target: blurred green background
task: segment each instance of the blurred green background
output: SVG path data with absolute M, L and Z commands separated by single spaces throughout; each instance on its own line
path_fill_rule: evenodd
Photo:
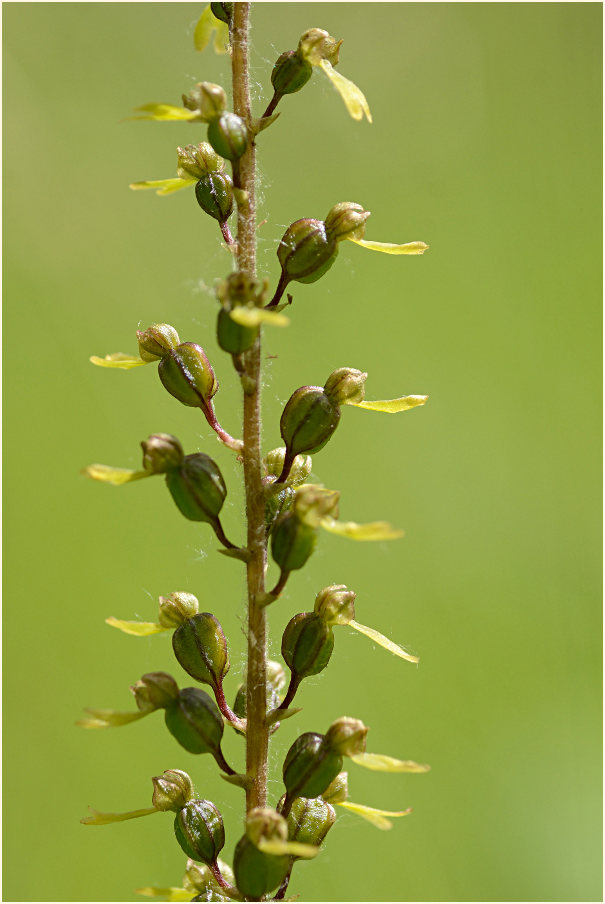
M 311 607 L 316 592 L 330 582 L 344 582 L 357 591 L 357 617 L 419 653 L 419 668 L 396 659 L 348 629 L 339 629 L 330 669 L 302 686 L 303 714 L 283 725 L 271 750 L 272 800 L 280 797 L 280 758 L 301 730 L 323 731 L 340 714 L 356 715 L 371 726 L 368 749 L 432 764 L 429 775 L 389 776 L 349 767 L 352 801 L 415 811 L 386 834 L 343 812 L 318 862 L 297 867 L 291 888 L 305 900 L 458 901 L 601 900 L 600 302 L 601 4 L 263 3 L 254 6 L 253 92 L 258 114 L 269 99 L 269 69 L 313 25 L 344 39 L 339 69 L 366 91 L 375 124 L 352 122 L 331 85 L 316 72 L 306 90 L 282 102 L 279 122 L 260 137 L 260 273 L 277 280 L 276 244 L 288 223 L 303 216 L 323 217 L 338 200 L 356 200 L 372 211 L 366 237 L 381 241 L 425 240 L 432 247 L 422 258 L 395 258 L 343 246 L 335 268 L 315 286 L 296 286 L 289 330 L 266 332 L 265 448 L 277 446 L 280 409 L 297 385 L 322 383 L 335 367 L 349 365 L 369 371 L 368 398 L 428 392 L 428 406 L 395 418 L 347 408 L 337 436 L 315 460 L 315 478 L 342 491 L 341 516 L 361 521 L 387 519 L 407 531 L 402 542 L 356 545 L 330 534 L 270 614 L 273 655 L 289 617 Z M 166 815 L 99 829 L 79 825 L 87 807 L 118 811 L 150 806 L 151 776 L 171 767 L 190 771 L 201 794 L 219 802 L 228 828 L 227 855 L 242 831 L 242 792 L 220 781 L 211 760 L 183 752 L 155 717 L 116 731 L 86 732 L 73 726 L 85 705 L 132 708 L 128 686 L 147 671 L 166 669 L 187 685 L 164 636 L 136 640 L 104 626 L 104 617 L 155 619 L 158 595 L 187 589 L 222 620 L 232 648 L 231 697 L 244 667 L 244 588 L 240 566 L 216 554 L 210 530 L 181 519 L 160 480 L 116 489 L 86 481 L 78 471 L 92 461 L 138 468 L 140 441 L 155 431 L 176 433 L 188 451 L 206 450 L 218 459 L 230 487 L 224 522 L 228 536 L 242 537 L 240 478 L 233 456 L 215 442 L 202 418 L 164 393 L 152 367 L 122 373 L 90 367 L 89 354 L 136 350 L 134 330 L 165 319 L 206 347 L 222 381 L 216 410 L 227 428 L 238 434 L 240 395 L 230 363 L 215 346 L 212 285 L 230 269 L 214 221 L 204 218 L 189 191 L 164 199 L 128 191 L 129 181 L 174 176 L 176 146 L 206 137 L 198 125 L 125 122 L 133 107 L 148 101 L 174 102 L 199 79 L 228 82 L 226 59 L 192 51 L 192 31 L 202 6 L 189 3 L 9 3 L 4 5 L 5 149 L 4 206 L 5 295 L 4 900 L 135 901 L 137 885 L 180 885 L 184 861 Z M 238 738 L 228 736 L 227 755 L 241 763 Z

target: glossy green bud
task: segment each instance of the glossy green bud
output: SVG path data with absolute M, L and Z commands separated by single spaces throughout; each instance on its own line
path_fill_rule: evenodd
M 293 511 L 287 511 L 277 519 L 271 533 L 271 550 L 274 561 L 279 565 L 283 572 L 288 572 L 302 568 L 314 550 L 317 540 L 316 530 L 303 522 Z
M 358 204 L 350 202 L 341 202 L 332 207 L 325 220 L 326 232 L 329 237 L 339 241 L 347 239 L 362 239 L 365 233 L 365 223 L 371 214 Z
M 283 778 L 287 793 L 287 803 L 298 797 L 317 798 L 324 792 L 342 768 L 342 756 L 325 743 L 325 739 L 323 735 L 311 732 L 303 734 L 296 739 L 287 753 L 283 768 Z
M 288 840 L 319 847 L 336 820 L 336 814 L 332 806 L 324 801 L 321 797 L 311 799 L 302 797 L 294 800 L 287 820 Z
M 225 173 L 213 172 L 200 178 L 195 187 L 195 193 L 198 204 L 204 211 L 220 223 L 224 223 L 230 216 L 233 210 L 233 186 L 231 178 Z
M 208 888 L 191 899 L 192 902 L 230 902 L 232 899 L 220 894 L 218 891 L 211 888 Z
M 143 451 L 143 469 L 153 474 L 165 473 L 180 466 L 184 459 L 183 449 L 179 441 L 175 436 L 167 434 L 153 434 L 147 440 L 140 443 Z
M 171 326 L 167 324 L 156 324 L 144 330 L 136 333 L 139 346 L 139 355 L 145 361 L 150 362 L 160 359 L 170 351 L 178 346 L 180 341 L 177 331 Z
M 221 173 L 224 168 L 224 160 L 215 152 L 210 144 L 206 142 L 202 142 L 196 145 L 192 144 L 177 148 L 177 175 L 181 178 L 192 178 L 200 179 L 210 173 Z
M 299 55 L 298 51 L 287 51 L 279 56 L 274 65 L 271 75 L 271 82 L 276 93 L 280 96 L 297 92 L 309 81 L 312 73 L 312 67 L 310 63 Z
M 304 283 L 312 283 L 324 275 L 334 262 L 338 251 L 336 240 L 326 235 L 325 225 L 323 221 L 312 219 L 300 219 L 289 226 L 282 238 L 276 252 L 282 268 L 282 277 Z
M 327 625 L 346 625 L 355 618 L 355 604 L 356 595 L 353 591 L 349 591 L 345 585 L 330 585 L 319 592 L 315 598 L 314 613 Z
M 208 684 L 217 690 L 221 687 L 223 679 L 229 669 L 229 659 L 226 639 L 221 626 L 215 616 L 210 613 L 199 613 L 181 624 L 174 633 L 172 639 L 173 650 L 179 663 L 188 674 L 199 682 Z
M 218 384 L 212 367 L 202 347 L 192 342 L 181 343 L 181 344 L 165 353 L 158 367 L 158 373 L 163 384 L 167 391 L 185 405 L 191 407 L 207 408 L 212 398 L 218 389 Z
M 334 637 L 332 629 L 323 622 L 321 618 L 313 613 L 301 613 L 294 616 L 286 626 L 282 639 L 281 650 L 284 660 L 296 678 L 300 680 L 306 677 L 320 673 L 328 665 L 334 646 Z
M 275 811 L 267 808 L 255 808 L 249 814 L 246 825 L 246 832 L 235 848 L 233 865 L 237 887 L 247 899 L 258 899 L 279 886 L 285 877 L 290 865 L 289 855 L 270 855 L 262 852 L 257 846 L 261 839 L 287 841 L 287 824 L 285 819 Z
M 193 784 L 188 774 L 180 770 L 166 770 L 163 774 L 152 778 L 154 789 L 152 799 L 152 803 L 156 810 L 163 811 L 171 811 L 179 812 L 194 796 Z
M 159 624 L 166 628 L 178 628 L 183 622 L 197 614 L 199 610 L 199 603 L 197 599 L 194 595 L 184 592 L 173 592 L 167 597 L 159 597 Z
M 365 752 L 368 727 L 360 720 L 349 717 L 342 717 L 334 722 L 329 728 L 325 737 L 325 742 L 331 750 L 343 756 L 353 756 Z
M 229 310 L 225 308 L 221 308 L 218 314 L 217 323 L 217 340 L 220 347 L 225 351 L 233 355 L 242 353 L 250 348 L 256 340 L 260 331 L 260 327 L 247 327 L 237 323 L 229 316 Z
M 203 453 L 195 453 L 185 457 L 183 464 L 178 470 L 167 473 L 166 482 L 172 496 L 181 513 L 189 520 L 210 523 L 215 526 L 226 496 L 226 487 L 221 472 L 213 459 Z
M 216 152 L 226 159 L 233 161 L 239 159 L 244 153 L 248 145 L 248 133 L 244 121 L 234 113 L 226 112 L 210 121 L 208 129 L 208 140 Z
M 230 24 L 233 13 L 233 3 L 225 2 L 212 2 L 210 5 L 213 15 L 218 19 L 228 24 Z
M 295 490 L 295 497 L 293 505 L 293 511 L 302 523 L 310 527 L 316 528 L 320 526 L 323 519 L 327 517 L 338 519 L 340 493 L 318 485 L 305 484 Z
M 177 840 L 185 854 L 192 859 L 207 864 L 214 864 L 225 843 L 224 827 L 222 817 L 217 807 L 211 802 L 207 800 L 191 800 L 176 815 L 174 823 L 174 829 Z
M 363 401 L 365 396 L 365 384 L 368 374 L 356 369 L 344 367 L 338 369 L 331 374 L 325 384 L 324 390 L 329 399 L 336 405 L 341 406 L 345 404 L 357 404 Z
M 340 408 L 326 394 L 323 388 L 314 386 L 303 386 L 296 390 L 288 401 L 280 418 L 280 433 L 286 445 L 288 460 L 302 453 L 314 453 L 320 451 L 327 443 L 335 431 L 340 421 Z
M 299 454 L 293 460 L 286 483 L 290 486 L 297 486 L 305 482 L 312 470 L 312 458 L 308 455 Z M 263 459 L 263 463 L 267 476 L 279 477 L 283 470 L 287 449 L 284 447 L 279 447 L 267 453 Z
M 223 720 L 217 706 L 207 693 L 197 688 L 184 688 L 179 693 L 178 698 L 167 707 L 165 714 L 165 722 L 170 732 L 185 749 L 194 754 L 211 753 L 215 756 L 219 750 L 224 728 Z
M 179 694 L 178 686 L 172 676 L 163 672 L 152 672 L 145 675 L 131 687 L 138 709 L 144 712 L 150 712 L 170 706 L 177 698 Z
M 345 802 L 348 798 L 348 773 L 344 771 L 338 774 L 321 796 L 327 803 L 340 803 Z

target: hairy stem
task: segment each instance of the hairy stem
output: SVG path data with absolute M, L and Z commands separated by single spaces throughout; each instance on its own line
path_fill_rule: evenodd
M 244 356 L 245 379 L 244 384 L 243 428 L 244 446 L 243 455 L 247 524 L 247 541 L 250 557 L 247 565 L 248 627 L 246 772 L 251 782 L 246 792 L 246 804 L 248 813 L 253 807 L 266 807 L 267 789 L 268 727 L 266 720 L 266 687 L 267 631 L 265 610 L 257 601 L 265 595 L 264 580 L 266 557 L 266 543 L 264 519 L 264 498 L 261 463 L 261 336 Z M 240 271 L 251 277 L 256 275 L 255 162 L 255 148 L 253 140 L 234 169 L 234 182 L 240 189 L 238 196 L 237 264 Z M 234 111 L 251 127 L 248 43 L 250 2 L 235 2 L 232 23 L 232 67 Z

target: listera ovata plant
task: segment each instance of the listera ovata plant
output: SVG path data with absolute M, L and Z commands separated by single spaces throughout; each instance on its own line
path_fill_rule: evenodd
M 315 857 L 336 818 L 336 807 L 349 809 L 383 830 L 410 810 L 390 812 L 350 802 L 344 760 L 376 771 L 426 773 L 428 766 L 366 751 L 367 727 L 359 719 L 343 715 L 322 732 L 304 731 L 289 748 L 282 769 L 284 792 L 280 800 L 268 801 L 268 744 L 281 722 L 301 712 L 294 704 L 300 682 L 325 670 L 333 653 L 335 626 L 350 626 L 402 659 L 415 663 L 418 659 L 374 629 L 355 621 L 355 593 L 343 584 L 328 586 L 318 592 L 312 610 L 293 616 L 284 629 L 280 648 L 285 666 L 267 659 L 267 615 L 280 616 L 276 603 L 293 573 L 304 567 L 315 549 L 321 529 L 358 541 L 397 539 L 402 532 L 381 521 L 365 524 L 339 520 L 339 492 L 309 481 L 312 455 L 319 452 L 337 430 L 344 405 L 392 414 L 424 405 L 427 396 L 413 395 L 378 401 L 365 400 L 366 373 L 350 367 L 336 367 L 322 386 L 302 386 L 291 393 L 278 425 L 284 445 L 263 454 L 261 447 L 261 346 L 263 326 L 287 326 L 284 310 L 294 299 L 286 291 L 295 283 L 315 283 L 335 264 L 341 241 L 392 254 L 422 254 L 428 246 L 421 242 L 393 244 L 365 240 L 368 212 L 359 203 L 343 202 L 331 206 L 324 219 L 302 218 L 291 223 L 276 249 L 282 273 L 273 291 L 256 273 L 255 155 L 260 133 L 276 121 L 278 104 L 303 88 L 316 68 L 331 80 L 353 119 L 372 118 L 364 94 L 337 70 L 341 42 L 315 27 L 301 36 L 297 48 L 280 54 L 269 77 L 274 91 L 263 116 L 255 119 L 250 108 L 248 45 L 250 3 L 212 3 L 203 12 L 193 35 L 199 51 L 210 43 L 231 57 L 233 113 L 223 87 L 203 81 L 183 96 L 182 106 L 152 103 L 138 109 L 136 118 L 206 124 L 208 140 L 178 148 L 176 177 L 132 184 L 132 189 L 154 189 L 160 196 L 191 187 L 201 209 L 217 221 L 224 245 L 230 254 L 230 271 L 216 288 L 218 346 L 230 355 L 241 382 L 243 398 L 242 439 L 233 437 L 221 424 L 226 412 L 214 408 L 219 384 L 202 345 L 182 339 L 173 326 L 163 322 L 137 332 L 138 355 L 114 354 L 90 359 L 101 367 L 126 369 L 157 363 L 161 384 L 184 406 L 200 409 L 207 423 L 242 466 L 245 491 L 247 538 L 227 537 L 220 519 L 228 488 L 218 465 L 207 452 L 185 452 L 176 436 L 157 432 L 144 441 L 141 471 L 91 464 L 84 473 L 96 480 L 116 485 L 161 476 L 183 517 L 209 525 L 224 553 L 247 571 L 247 667 L 243 682 L 229 706 L 224 684 L 229 668 L 228 643 L 216 614 L 202 611 L 193 593 L 178 591 L 160 597 L 157 621 L 146 622 L 107 618 L 107 624 L 135 637 L 171 632 L 175 659 L 196 686 L 182 687 L 169 673 L 145 673 L 131 688 L 137 706 L 132 712 L 89 708 L 79 724 L 89 730 L 124 725 L 163 709 L 166 726 L 176 741 L 192 754 L 211 754 L 224 778 L 245 791 L 244 833 L 236 842 L 231 867 L 220 858 L 225 842 L 223 821 L 217 805 L 195 791 L 189 774 L 172 768 L 153 778 L 152 806 L 123 813 L 93 812 L 81 821 L 87 825 L 102 825 L 164 811 L 173 812 L 175 838 L 188 859 L 182 886 L 139 888 L 138 893 L 176 900 L 211 901 L 285 899 L 295 862 Z M 221 745 L 225 728 L 239 733 L 245 746 L 245 765 L 227 763 Z

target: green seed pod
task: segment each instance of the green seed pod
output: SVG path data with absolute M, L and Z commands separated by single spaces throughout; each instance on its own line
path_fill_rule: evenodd
M 317 540 L 316 530 L 302 522 L 294 511 L 287 511 L 277 519 L 271 533 L 271 550 L 274 561 L 279 565 L 283 572 L 288 572 L 302 568 L 314 550 Z
M 226 112 L 211 121 L 208 128 L 208 140 L 216 152 L 226 159 L 233 161 L 239 159 L 244 153 L 248 145 L 248 133 L 244 121 L 236 114 Z
M 194 794 L 192 781 L 187 773 L 180 770 L 166 770 L 163 774 L 152 778 L 154 788 L 152 802 L 156 810 L 178 812 L 193 798 Z
M 322 794 L 321 796 L 327 803 L 340 803 L 345 802 L 348 798 L 348 773 L 345 771 L 338 774 L 334 780 Z
M 246 832 L 235 848 L 233 865 L 237 887 L 247 899 L 258 899 L 279 886 L 285 877 L 290 865 L 289 855 L 270 855 L 261 851 L 257 846 L 261 840 L 280 841 L 287 841 L 287 824 L 285 819 L 275 811 L 268 808 L 254 808 L 249 814 L 246 824 Z
M 341 770 L 343 762 L 341 755 L 333 750 L 326 743 L 323 735 L 311 732 L 300 735 L 288 750 L 283 768 L 283 778 L 287 793 L 286 804 L 284 810 L 287 814 L 288 805 L 294 798 L 301 797 L 315 798 L 320 796 L 327 788 Z
M 212 2 L 210 5 L 213 15 L 218 19 L 228 24 L 230 24 L 233 13 L 233 3 L 225 2 Z
M 184 452 L 178 439 L 171 434 L 152 434 L 147 441 L 140 442 L 143 452 L 143 469 L 153 474 L 165 473 L 180 466 L 184 459 Z
M 320 673 L 328 664 L 334 647 L 334 637 L 332 629 L 323 622 L 321 618 L 313 613 L 300 613 L 292 618 L 286 627 L 282 638 L 281 651 L 285 662 L 298 682 L 304 678 Z
M 364 385 L 367 378 L 368 374 L 360 371 L 356 369 L 344 367 L 338 369 L 331 374 L 326 382 L 324 389 L 325 393 L 335 405 L 341 406 L 347 404 L 357 404 L 363 401 L 365 394 L 365 389 Z
M 294 457 L 286 483 L 290 486 L 296 486 L 305 482 L 308 478 L 312 469 L 312 460 L 310 456 L 301 454 Z M 286 447 L 279 447 L 267 453 L 263 459 L 263 464 L 267 475 L 277 477 L 282 473 L 287 452 Z
M 140 356 L 144 361 L 149 362 L 157 360 L 161 358 L 179 345 L 180 340 L 177 331 L 171 326 L 167 324 L 156 324 L 144 330 L 136 333 L 139 346 L 139 352 Z
M 185 749 L 194 754 L 211 753 L 216 756 L 220 751 L 220 744 L 224 729 L 224 723 L 217 706 L 207 693 L 196 688 L 185 688 L 180 691 L 177 699 L 168 706 L 165 713 L 165 722 L 170 732 Z
M 347 239 L 362 239 L 365 233 L 365 224 L 370 215 L 361 205 L 350 202 L 341 202 L 332 207 L 327 216 L 325 222 L 326 232 L 329 237 L 339 241 Z
M 356 594 L 352 591 L 347 590 L 346 585 L 330 585 L 318 593 L 315 600 L 314 611 L 326 625 L 348 625 L 355 617 L 355 604 Z
M 158 620 L 162 627 L 169 628 L 178 628 L 183 622 L 197 614 L 199 610 L 199 603 L 197 599 L 194 595 L 183 592 L 173 592 L 167 597 L 159 597 L 159 615 Z
M 301 797 L 294 801 L 287 819 L 288 829 L 288 840 L 319 847 L 336 820 L 336 814 L 332 806 L 324 801 L 321 797 L 313 799 Z
M 144 712 L 150 712 L 170 706 L 177 698 L 179 694 L 179 688 L 172 676 L 163 672 L 155 672 L 146 674 L 130 688 L 134 696 L 138 709 Z
M 342 717 L 334 722 L 329 728 L 325 737 L 325 743 L 332 751 L 343 756 L 355 756 L 365 751 L 368 727 L 360 720 L 349 717 Z
M 287 51 L 279 56 L 274 65 L 271 75 L 271 82 L 276 93 L 280 96 L 297 92 L 309 81 L 312 73 L 312 65 L 295 51 Z
M 249 349 L 255 343 L 260 331 L 260 327 L 247 327 L 237 323 L 230 317 L 228 308 L 221 308 L 218 315 L 217 324 L 217 340 L 220 347 L 225 351 L 233 355 L 241 353 Z
M 195 187 L 195 193 L 198 204 L 205 212 L 222 224 L 230 217 L 233 209 L 233 186 L 231 178 L 225 173 L 213 172 L 201 177 Z
M 190 520 L 210 523 L 216 528 L 219 513 L 226 497 L 226 487 L 221 472 L 213 459 L 203 453 L 195 453 L 186 457 L 180 469 L 166 473 L 166 483 L 175 502 L 182 514 Z
M 157 369 L 161 380 L 168 392 L 186 406 L 207 409 L 212 398 L 219 388 L 213 369 L 202 347 L 192 342 L 182 343 L 165 353 Z
M 284 234 L 276 252 L 282 268 L 282 279 L 293 280 L 305 283 L 312 283 L 324 275 L 334 262 L 338 251 L 336 240 L 327 238 L 324 221 L 312 219 L 301 219 L 291 224 Z
M 229 669 L 229 659 L 226 639 L 221 626 L 215 616 L 210 613 L 199 613 L 181 624 L 174 633 L 172 639 L 173 650 L 179 663 L 189 675 L 199 682 L 208 684 L 216 690 L 222 686 L 222 682 Z
M 314 386 L 303 386 L 296 390 L 288 401 L 280 418 L 280 431 L 287 448 L 286 457 L 290 462 L 300 453 L 314 453 L 320 451 L 332 436 L 340 421 L 340 408 L 326 394 L 323 388 Z
M 192 859 L 209 865 L 214 864 L 225 843 L 224 827 L 222 817 L 217 807 L 211 802 L 207 800 L 191 800 L 176 815 L 174 823 L 174 829 L 177 840 L 185 854 Z
M 191 144 L 184 147 L 177 147 L 177 175 L 181 178 L 193 178 L 200 179 L 210 173 L 221 173 L 224 168 L 224 160 L 213 149 L 209 143 L 203 142 L 196 145 Z

